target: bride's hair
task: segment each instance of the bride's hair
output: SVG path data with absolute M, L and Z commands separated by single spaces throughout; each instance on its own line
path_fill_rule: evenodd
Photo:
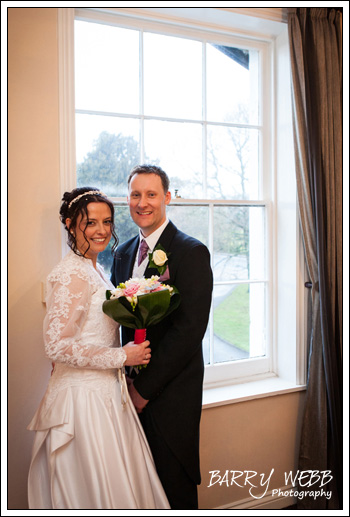
M 78 187 L 69 192 L 65 192 L 62 198 L 62 203 L 60 209 L 60 219 L 66 229 L 68 237 L 68 245 L 77 255 L 81 255 L 77 248 L 77 244 L 74 232 L 71 232 L 72 229 L 76 228 L 77 220 L 79 213 L 82 217 L 86 216 L 88 222 L 89 219 L 88 212 L 88 204 L 92 202 L 102 202 L 107 204 L 111 211 L 112 226 L 111 227 L 114 243 L 112 247 L 112 253 L 114 254 L 118 244 L 119 240 L 115 232 L 114 215 L 115 212 L 113 203 L 109 200 L 105 194 L 98 189 L 93 187 Z M 69 228 L 67 227 L 66 222 L 67 217 L 72 220 Z M 88 241 L 85 235 L 86 224 L 83 233 L 86 241 Z M 90 246 L 90 244 L 84 254 L 86 254 Z

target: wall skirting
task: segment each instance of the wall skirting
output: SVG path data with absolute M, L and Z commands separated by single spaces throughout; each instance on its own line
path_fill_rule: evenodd
M 296 504 L 297 499 L 293 495 L 283 496 L 274 495 L 271 489 L 263 497 L 259 499 L 252 497 L 247 498 L 225 505 L 214 508 L 217 510 L 232 509 L 232 510 L 247 509 L 245 510 L 252 509 L 265 510 L 272 509 L 282 509 L 292 505 Z M 284 493 L 292 491 L 292 495 L 296 488 L 291 485 L 287 486 L 282 486 L 279 490 Z

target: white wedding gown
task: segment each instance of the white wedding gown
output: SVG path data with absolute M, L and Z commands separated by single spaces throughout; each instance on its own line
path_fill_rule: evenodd
M 118 325 L 101 311 L 106 289 L 114 288 L 100 269 L 95 271 L 91 260 L 80 257 L 70 251 L 48 277 L 47 314 L 44 324 L 44 337 L 46 354 L 56 364 L 43 399 L 28 428 L 36 431 L 28 480 L 29 509 L 170 509 L 168 502 L 156 472 L 152 456 L 137 414 L 129 397 L 122 366 L 127 355 L 120 346 Z

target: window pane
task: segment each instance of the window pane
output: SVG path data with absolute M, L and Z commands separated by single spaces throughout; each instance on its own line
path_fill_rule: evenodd
M 202 130 L 200 124 L 153 121 L 145 121 L 144 125 L 145 129 L 145 152 L 149 160 L 153 163 L 160 165 L 167 173 L 170 179 L 171 186 L 171 190 L 174 196 L 174 189 L 178 189 L 178 195 L 184 198 L 203 198 L 202 148 Z
M 265 254 L 264 239 L 265 235 L 264 226 L 264 208 L 260 207 L 250 207 L 240 206 L 220 207 L 216 206 L 214 209 L 214 230 L 214 251 L 213 255 L 214 273 L 214 280 L 217 282 L 225 282 L 231 280 L 262 280 L 265 276 Z
M 145 90 L 144 97 L 145 115 L 191 119 L 200 120 L 202 115 L 202 43 L 176 37 L 145 33 L 144 38 L 144 76 Z
M 139 230 L 137 226 L 133 221 L 130 215 L 129 208 L 127 205 L 115 205 L 115 223 L 116 233 L 119 240 L 119 245 L 125 242 L 129 239 L 139 234 Z
M 182 231 L 208 245 L 208 207 L 178 206 L 173 206 L 169 205 L 167 211 L 168 218 Z M 133 221 L 130 214 L 128 205 L 121 205 L 115 204 L 115 230 L 120 244 L 138 234 L 138 228 Z M 99 254 L 98 260 L 105 268 L 109 273 L 111 267 L 113 258 L 111 254 L 111 247 L 113 243 L 113 238 L 105 251 Z
M 208 145 L 207 149 L 208 157 L 208 188 L 207 197 L 215 199 L 259 199 L 259 132 L 255 130 L 243 128 L 233 128 L 214 126 L 208 126 Z
M 131 113 L 135 114 L 139 112 L 139 31 L 125 29 L 103 24 L 75 21 L 75 81 L 76 109 L 82 109 L 123 113 Z
M 210 364 L 210 342 L 209 327 L 209 323 L 202 342 L 203 357 L 205 366 Z
M 214 46 L 210 44 L 206 45 L 207 52 L 207 118 L 209 121 L 226 122 L 232 122 L 242 124 L 247 123 L 257 125 L 259 121 L 258 103 L 259 81 L 258 59 L 259 55 L 257 51 L 247 50 L 224 46 Z
M 169 218 L 181 231 L 199 240 L 208 246 L 209 211 L 207 206 L 177 206 L 169 204 L 167 212 Z
M 127 178 L 132 167 L 140 163 L 139 134 L 139 121 L 131 119 L 112 117 L 76 114 L 76 142 L 77 164 L 77 185 L 98 187 L 109 196 L 121 197 L 127 195 Z
M 265 355 L 265 288 L 264 284 L 238 284 L 234 285 L 221 285 L 214 288 L 213 306 L 214 326 L 214 363 L 231 361 L 248 358 L 263 356 Z
M 102 252 L 100 252 L 97 259 L 98 263 L 102 266 L 107 277 L 109 278 L 111 273 L 111 270 L 113 259 L 111 248 L 112 246 L 112 242 L 110 242 L 106 249 Z

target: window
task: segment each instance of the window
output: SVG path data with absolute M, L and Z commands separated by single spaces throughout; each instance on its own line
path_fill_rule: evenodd
M 116 225 L 121 243 L 138 231 L 130 219 L 126 202 L 126 179 L 133 165 L 146 162 L 158 164 L 167 171 L 171 181 L 172 201 L 168 213 L 175 224 L 207 245 L 211 252 L 215 283 L 211 315 L 204 343 L 207 383 L 227 383 L 237 379 L 288 370 L 276 352 L 279 347 L 289 349 L 289 343 L 297 334 L 296 321 L 292 321 L 293 331 L 279 318 L 293 316 L 289 310 L 277 310 L 277 306 L 287 294 L 283 289 L 283 279 L 294 284 L 294 296 L 298 292 L 294 256 L 290 266 L 278 263 L 281 229 L 277 223 L 287 213 L 293 229 L 296 225 L 295 212 L 279 207 L 276 197 L 276 166 L 273 157 L 282 162 L 285 158 L 276 150 L 272 124 L 275 101 L 271 67 L 275 48 L 271 40 L 240 38 L 224 33 L 192 29 L 87 10 L 76 10 L 74 26 L 75 120 L 77 185 L 97 186 L 112 197 L 117 207 Z M 100 257 L 107 270 L 111 267 L 107 252 Z M 280 256 L 290 259 L 290 249 L 286 246 Z M 292 249 L 298 249 L 296 236 Z

